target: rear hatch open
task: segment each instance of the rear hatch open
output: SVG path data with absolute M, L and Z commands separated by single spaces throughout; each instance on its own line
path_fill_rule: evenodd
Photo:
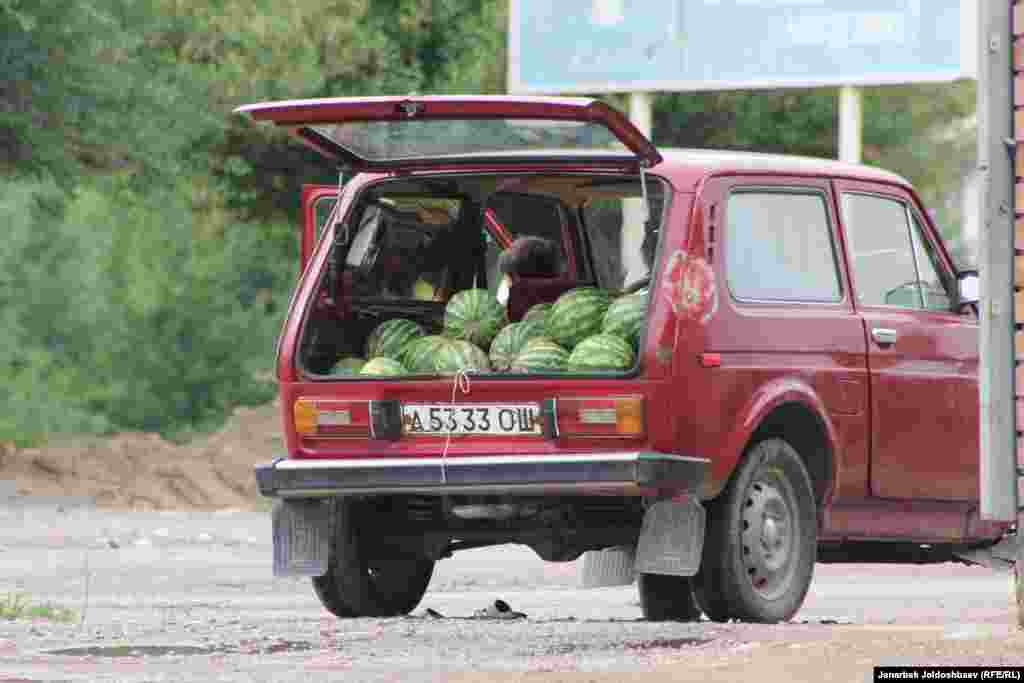
M 621 169 L 637 163 L 649 168 L 662 159 L 654 145 L 621 113 L 598 100 L 582 98 L 429 96 L 403 97 L 336 98 L 271 102 L 243 106 L 235 110 L 258 121 L 268 121 L 287 128 L 304 143 L 328 157 L 359 171 L 392 171 L 439 167 L 451 164 L 521 164 L 527 161 L 552 161 L 555 153 L 562 162 Z
M 243 113 L 287 127 L 305 143 L 343 167 L 385 175 L 362 176 L 349 184 L 328 223 L 306 279 L 313 279 L 295 338 L 284 342 L 298 381 L 282 384 L 282 396 L 294 424 L 298 455 L 327 457 L 366 456 L 368 438 L 377 457 L 470 456 L 486 453 L 553 454 L 578 450 L 640 448 L 648 437 L 648 409 L 659 388 L 645 372 L 644 322 L 651 306 L 645 289 L 655 260 L 660 225 L 672 197 L 667 182 L 642 172 L 661 160 L 657 150 L 622 114 L 598 101 L 574 98 L 417 97 L 340 99 L 267 103 L 240 108 Z M 517 252 L 524 240 L 542 243 L 555 257 L 555 269 L 548 263 Z M 529 328 L 515 340 L 508 330 Z

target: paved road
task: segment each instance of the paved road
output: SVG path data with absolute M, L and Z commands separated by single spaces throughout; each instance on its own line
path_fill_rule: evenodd
M 269 516 L 255 513 L 116 513 L 38 505 L 0 506 L 0 594 L 23 593 L 33 601 L 74 608 L 82 623 L 62 625 L 44 621 L 0 622 L 0 681 L 126 681 L 437 680 L 479 670 L 516 676 L 528 671 L 582 671 L 620 681 L 625 672 L 673 672 L 671 680 L 732 679 L 738 666 L 779 667 L 791 680 L 803 680 L 787 662 L 795 658 L 813 673 L 813 659 L 801 654 L 805 646 L 827 660 L 830 647 L 853 657 L 845 641 L 874 643 L 837 680 L 861 680 L 872 664 L 914 660 L 929 664 L 984 653 L 986 663 L 1024 664 L 1024 644 L 1012 633 L 1012 579 L 1007 575 L 959 565 L 921 566 L 818 565 L 813 589 L 795 623 L 774 626 L 650 623 L 642 621 L 634 587 L 578 590 L 577 563 L 544 563 L 525 547 L 471 550 L 439 563 L 428 594 L 410 618 L 337 621 L 320 609 L 307 580 L 273 579 L 270 570 Z M 523 621 L 487 621 L 473 615 L 498 597 L 529 616 Z M 428 607 L 444 616 L 439 620 L 424 615 Z

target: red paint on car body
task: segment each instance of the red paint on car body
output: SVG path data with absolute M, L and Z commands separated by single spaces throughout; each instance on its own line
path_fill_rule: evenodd
M 945 268 L 956 274 L 936 230 L 908 182 L 890 172 L 822 160 L 718 152 L 661 150 L 662 161 L 646 171 L 673 190 L 651 279 L 652 303 L 641 339 L 639 376 L 599 378 L 547 377 L 535 379 L 474 377 L 468 394 L 455 391 L 451 379 L 432 380 L 375 378 L 335 383 L 308 381 L 296 369 L 296 350 L 324 269 L 335 226 L 312 249 L 312 240 L 303 240 L 303 255 L 310 249 L 309 263 L 293 297 L 279 341 L 277 372 L 288 458 L 374 459 L 436 457 L 438 440 L 350 441 L 298 437 L 289 412 L 295 399 L 343 397 L 351 401 L 390 400 L 449 403 L 534 402 L 561 396 L 639 395 L 645 399 L 645 434 L 626 438 L 468 437 L 450 440 L 446 456 L 559 454 L 622 449 L 651 450 L 710 458 L 712 466 L 703 494 L 708 499 L 722 490 L 752 440 L 784 428 L 786 419 L 821 437 L 816 452 L 809 453 L 818 496 L 824 503 L 822 538 L 960 542 L 997 537 L 1006 526 L 978 521 L 977 321 L 973 313 L 897 310 L 860 304 L 839 195 L 854 191 L 895 197 L 916 211 Z M 733 294 L 728 279 L 728 197 L 752 189 L 810 192 L 824 201 L 833 235 L 840 296 L 812 304 L 744 299 Z M 603 173 L 608 167 L 552 155 L 500 163 L 456 164 L 442 159 L 385 173 L 357 175 L 347 184 L 337 210 L 342 221 L 358 191 L 379 180 L 419 174 Z M 317 119 L 303 103 L 250 108 L 253 114 L 297 126 Z M 881 348 L 870 337 L 874 326 L 895 330 L 901 343 Z M 351 115 L 373 114 L 383 104 L 367 103 L 367 112 L 350 108 Z

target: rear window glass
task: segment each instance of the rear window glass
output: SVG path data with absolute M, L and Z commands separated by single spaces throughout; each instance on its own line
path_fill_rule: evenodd
M 626 149 L 605 125 L 574 121 L 487 118 L 454 120 L 434 119 L 390 121 L 358 121 L 311 127 L 312 131 L 368 161 L 398 160 L 471 154 L 487 155 L 532 152 L 588 152 L 597 151 L 626 153 Z
M 771 300 L 821 302 L 833 302 L 841 299 L 841 290 L 829 218 L 824 196 L 816 192 L 758 191 L 739 191 L 729 197 L 727 208 L 727 281 L 733 296 L 743 300 Z

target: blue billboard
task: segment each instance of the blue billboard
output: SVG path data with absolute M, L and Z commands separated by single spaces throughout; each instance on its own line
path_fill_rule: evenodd
M 515 93 L 563 93 L 668 90 L 681 91 L 949 81 L 972 75 L 977 0 L 510 0 L 509 91 Z

